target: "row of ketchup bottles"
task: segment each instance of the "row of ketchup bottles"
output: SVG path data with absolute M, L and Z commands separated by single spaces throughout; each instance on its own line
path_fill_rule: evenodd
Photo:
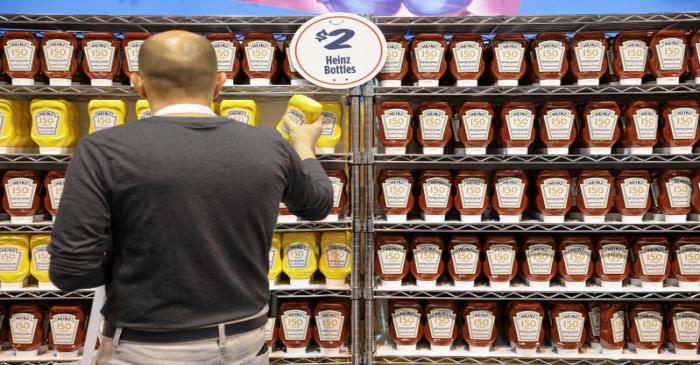
M 606 354 L 622 354 L 629 341 L 630 349 L 641 355 L 657 354 L 666 341 L 676 354 L 697 355 L 700 330 L 700 303 L 675 303 L 668 305 L 666 310 L 660 303 L 636 303 L 628 305 L 617 302 L 592 303 L 560 302 L 547 303 L 516 301 L 501 305 L 493 301 L 465 301 L 463 305 L 447 300 L 423 301 L 413 300 L 394 300 L 389 302 L 389 336 L 399 351 L 412 352 L 423 338 L 429 343 L 432 351 L 449 352 L 461 335 L 471 353 L 489 353 L 500 335 L 519 354 L 534 355 L 547 338 L 558 354 L 578 354 L 586 343 Z
M 409 44 L 402 34 L 386 34 L 388 53 L 387 61 L 377 77 L 382 86 L 393 87 L 401 86 L 404 79 L 419 86 L 438 86 L 444 75 L 449 74 L 449 80 L 456 80 L 456 86 L 477 86 L 480 79 L 482 84 L 496 84 L 500 86 L 517 86 L 520 82 L 551 86 L 561 85 L 563 79 L 582 85 L 598 85 L 602 79 L 611 82 L 613 75 L 622 85 L 639 85 L 647 75 L 652 75 L 658 84 L 678 84 L 689 68 L 693 76 L 700 77 L 700 67 L 697 46 L 700 42 L 700 31 L 691 36 L 680 30 L 662 30 L 651 34 L 644 32 L 622 32 L 610 40 L 601 32 L 578 32 L 570 39 L 563 33 L 542 33 L 529 40 L 520 34 L 497 34 L 487 45 L 480 34 L 453 34 L 449 43 L 444 34 L 416 34 Z
M 272 349 L 278 340 L 286 349 L 287 355 L 302 356 L 306 354 L 312 338 L 319 347 L 322 355 L 337 355 L 348 338 L 351 327 L 351 309 L 350 302 L 346 300 L 326 298 L 317 301 L 303 300 L 282 300 L 275 309 L 274 299 L 265 329 L 267 345 Z
M 584 289 L 595 273 L 595 283 L 605 288 L 621 288 L 624 281 L 630 279 L 631 284 L 648 288 L 662 288 L 670 275 L 678 287 L 686 289 L 700 289 L 700 237 L 691 236 L 674 238 L 672 243 L 665 236 L 641 236 L 630 239 L 624 236 L 602 236 L 594 238 L 579 235 L 557 238 L 546 235 L 528 235 L 517 238 L 511 235 L 488 235 L 482 239 L 475 235 L 454 235 L 445 240 L 439 234 L 414 234 L 410 241 L 403 234 L 376 234 L 375 239 L 375 271 L 384 287 L 400 287 L 409 272 L 416 280 L 417 287 L 436 287 L 438 279 L 447 271 L 456 288 L 467 289 L 473 287 L 477 279 L 483 274 L 491 288 L 507 289 L 519 273 L 529 287 L 548 288 L 551 280 L 558 275 L 565 286 Z
M 347 194 L 348 185 L 347 176 L 344 170 L 340 169 L 326 169 L 325 171 L 331 183 L 333 190 L 333 203 L 329 214 L 325 220 L 330 221 L 337 221 L 347 206 L 348 202 L 348 192 Z M 280 203 L 279 210 L 278 222 L 293 222 L 297 221 L 297 217 L 290 212 L 284 203 Z
M 55 304 L 50 307 L 40 304 L 27 303 L 25 304 L 12 304 L 8 310 L 0 306 L 0 319 L 2 326 L 0 333 L 2 339 L 9 342 L 17 357 L 33 357 L 37 355 L 40 347 L 48 342 L 50 349 L 55 351 L 58 357 L 76 357 L 84 342 L 87 323 L 87 314 L 85 308 L 82 304 L 63 303 Z
M 4 211 L 9 214 L 12 224 L 22 224 L 33 223 L 35 215 L 39 212 L 42 205 L 45 210 L 55 219 L 60 203 L 65 181 L 65 171 L 50 171 L 44 176 L 37 171 L 31 170 L 9 170 L 4 173 L 2 181 L 3 192 L 2 203 Z
M 425 221 L 443 222 L 453 206 L 460 214 L 461 220 L 465 222 L 479 222 L 489 206 L 497 213 L 501 222 L 519 222 L 529 206 L 545 223 L 563 223 L 567 214 L 575 207 L 583 216 L 584 222 L 600 223 L 606 221 L 606 215 L 615 208 L 625 223 L 642 223 L 645 214 L 654 208 L 664 215 L 663 219 L 668 222 L 685 222 L 690 211 L 700 213 L 700 172 L 683 169 L 672 169 L 653 173 L 646 170 L 622 170 L 614 174 L 607 170 L 541 170 L 531 175 L 522 170 L 496 170 L 491 177 L 483 170 L 460 170 L 455 173 L 448 170 L 424 170 L 417 174 L 417 182 L 411 170 L 384 170 L 378 175 L 379 203 L 388 221 L 404 221 L 417 203 Z
M 111 86 L 113 80 L 123 75 L 128 77 L 139 70 L 138 58 L 141 47 L 150 34 L 145 32 L 127 32 L 121 40 L 111 33 L 85 33 L 82 39 L 78 39 L 73 33 L 63 32 L 45 32 L 40 40 L 33 32 L 6 32 L 0 43 L 4 50 L 4 56 L 0 71 L 4 71 L 12 80 L 14 85 L 33 85 L 35 80 L 40 73 L 49 78 L 50 85 L 67 86 L 78 76 L 79 68 L 90 79 L 93 86 Z M 212 33 L 206 35 L 216 53 L 217 61 L 217 70 L 226 74 L 227 80 L 226 85 L 233 85 L 241 70 L 250 81 L 250 85 L 269 85 L 272 80 L 277 80 L 281 78 L 280 70 L 295 85 L 308 84 L 298 72 L 289 55 L 289 47 L 291 36 L 285 41 L 280 54 L 278 42 L 271 33 L 247 33 L 241 43 L 232 33 Z
M 661 107 L 657 101 L 634 101 L 627 104 L 623 111 L 615 100 L 591 101 L 578 107 L 570 101 L 547 101 L 537 110 L 534 102 L 524 101 L 505 102 L 497 113 L 490 102 L 470 101 L 453 110 L 448 102 L 436 101 L 422 102 L 415 111 L 409 101 L 385 101 L 378 105 L 377 112 L 377 135 L 387 154 L 405 154 L 414 137 L 422 149 L 422 154 L 444 154 L 446 147 L 454 144 L 457 148 L 463 148 L 466 154 L 486 154 L 487 147 L 500 147 L 505 154 L 526 154 L 535 141 L 548 154 L 568 154 L 571 146 L 583 148 L 582 153 L 593 154 L 610 154 L 613 146 L 619 145 L 626 154 L 651 154 L 655 145 L 669 147 L 669 153 L 692 153 L 692 148 L 700 138 L 698 131 L 698 118 L 700 107 L 695 100 L 676 100 L 667 102 Z

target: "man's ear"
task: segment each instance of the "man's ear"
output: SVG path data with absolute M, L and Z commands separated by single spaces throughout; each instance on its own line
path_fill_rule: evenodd
M 142 98 L 147 99 L 147 94 L 143 81 L 143 79 L 140 74 L 141 73 L 135 72 L 131 74 L 130 78 L 134 88 L 136 91 Z
M 223 72 L 217 72 L 216 83 L 213 95 L 213 98 L 217 98 L 219 95 L 227 79 L 226 74 Z

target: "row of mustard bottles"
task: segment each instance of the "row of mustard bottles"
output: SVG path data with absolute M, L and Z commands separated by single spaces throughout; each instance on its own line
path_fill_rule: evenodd
M 4 234 L 0 236 L 0 288 L 4 290 L 20 289 L 23 288 L 26 280 L 30 275 L 37 280 L 40 289 L 55 289 L 50 281 L 49 274 L 49 268 L 50 256 L 48 252 L 48 246 L 51 239 L 49 234 L 26 235 L 12 234 Z
M 344 287 L 347 276 L 351 274 L 352 260 L 352 242 L 351 233 L 347 231 L 340 232 L 324 232 L 321 236 L 316 232 L 293 232 L 281 234 L 274 233 L 269 254 L 269 270 L 268 277 L 271 287 L 277 283 L 282 272 L 289 277 L 291 285 L 308 285 L 317 268 L 325 277 L 327 287 Z M 317 244 L 320 236 L 320 246 Z
M 34 100 L 30 102 L 0 99 L 0 153 L 23 153 L 27 147 L 38 145 L 41 154 L 67 154 L 78 142 L 80 138 L 79 115 L 77 107 L 74 103 L 63 100 Z M 343 108 L 339 102 L 319 102 L 302 95 L 294 95 L 289 101 L 286 110 L 276 128 L 285 139 L 289 139 L 288 130 L 283 121 L 287 120 L 298 125 L 313 122 L 322 118 L 323 128 L 322 134 L 317 144 L 317 153 L 334 153 L 336 146 L 340 143 L 342 132 L 341 128 Z M 127 118 L 127 106 L 123 100 L 91 100 L 88 104 L 89 134 L 125 123 Z M 212 109 L 220 115 L 253 126 L 257 126 L 259 118 L 258 106 L 254 100 L 223 100 L 219 103 L 212 103 Z M 137 119 L 141 119 L 151 116 L 150 107 L 147 100 L 137 100 L 135 107 Z

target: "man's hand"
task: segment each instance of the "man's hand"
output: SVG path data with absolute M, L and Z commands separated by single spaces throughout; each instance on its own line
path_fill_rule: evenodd
M 323 128 L 321 119 L 309 124 L 297 125 L 289 120 L 285 119 L 285 124 L 289 130 L 289 134 L 290 138 L 289 142 L 302 160 L 309 158 L 315 158 L 315 147 L 320 136 Z

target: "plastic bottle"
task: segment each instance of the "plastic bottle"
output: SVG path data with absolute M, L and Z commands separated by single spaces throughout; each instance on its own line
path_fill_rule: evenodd
M 222 100 L 219 105 L 219 113 L 220 115 L 239 122 L 253 126 L 257 126 L 258 124 L 259 114 L 256 102 L 254 100 L 246 99 L 242 99 L 240 100 Z
M 31 236 L 30 240 L 31 258 L 30 273 L 39 282 L 39 288 L 55 289 L 49 278 L 49 267 L 50 255 L 47 249 L 51 241 L 51 237 L 50 234 L 39 234 Z
M 10 170 L 5 172 L 2 181 L 2 185 L 4 192 L 2 203 L 4 209 L 10 216 L 12 224 L 26 224 L 33 223 L 33 218 L 40 206 L 40 197 L 39 199 L 40 183 L 38 171 L 30 170 Z
M 306 348 L 311 340 L 312 336 L 311 324 L 312 314 L 312 307 L 308 300 L 288 300 L 281 303 L 278 310 L 278 321 L 280 322 L 279 333 L 279 339 L 284 344 L 287 349 L 287 354 L 294 355 L 304 355 L 306 352 Z
M 323 126 L 322 133 L 317 142 L 316 149 L 316 153 L 321 154 L 331 154 L 336 152 L 336 146 L 340 143 L 342 134 L 343 107 L 340 102 L 321 102 L 322 108 L 322 112 L 321 114 Z
M 277 42 L 272 33 L 247 33 L 242 45 L 244 53 L 242 65 L 243 71 L 250 79 L 250 85 L 257 86 L 264 86 L 269 85 L 272 77 L 276 74 L 278 69 L 277 54 Z
M 323 108 L 322 104 L 313 99 L 303 95 L 294 95 L 289 99 L 287 107 L 281 119 L 278 123 L 276 128 L 285 140 L 289 140 L 289 130 L 285 123 L 286 120 L 297 125 L 316 122 L 321 116 Z
M 10 77 L 13 85 L 34 85 L 35 78 L 40 68 L 39 55 L 39 42 L 33 32 L 6 32 L 0 43 L 2 46 L 4 53 L 2 60 L 4 70 L 6 75 Z
M 0 99 L 0 153 L 21 153 L 28 147 L 34 145 L 31 139 L 31 119 L 29 111 L 29 106 L 28 102 L 5 99 Z
M 16 352 L 15 356 L 22 358 L 31 357 L 37 357 L 39 348 L 43 344 L 44 328 L 44 312 L 38 305 L 32 304 L 15 304 L 10 307 L 9 313 L 10 339 L 12 347 Z
M 83 71 L 91 80 L 91 86 L 111 86 L 114 78 L 119 70 L 118 55 L 118 42 L 113 33 L 85 33 L 81 43 L 83 53 L 82 66 Z
M 31 102 L 32 127 L 31 137 L 39 146 L 39 152 L 42 154 L 64 154 L 69 153 L 76 144 L 80 136 L 80 132 L 76 113 L 77 109 L 73 103 L 63 100 L 46 100 L 36 99 Z
M 458 328 L 457 323 L 458 309 L 457 302 L 453 301 L 437 300 L 431 300 L 426 303 L 425 308 L 425 312 L 426 322 L 424 326 L 424 336 L 429 343 L 431 351 L 441 353 L 449 352 L 452 348 L 452 346 L 458 335 Z
M 233 86 L 236 77 L 240 70 L 239 52 L 238 51 L 240 46 L 234 34 L 228 33 L 207 33 L 207 38 L 216 52 L 217 62 L 217 72 L 221 72 L 225 73 L 227 78 L 223 86 Z
M 409 64 L 407 60 L 409 51 L 407 53 L 408 43 L 402 34 L 386 34 L 387 50 L 387 58 L 383 67 L 377 76 L 377 79 L 380 80 L 380 85 L 383 87 L 400 87 L 403 79 L 409 71 Z
M 333 191 L 333 204 L 330 212 L 325 220 L 328 221 L 337 221 L 340 215 L 346 207 L 348 199 L 347 195 L 347 177 L 344 170 L 338 169 L 327 169 L 326 173 L 332 185 Z
M 78 305 L 53 305 L 49 311 L 48 316 L 49 326 L 48 339 L 50 347 L 56 351 L 59 358 L 65 356 L 76 357 L 85 340 L 86 314 L 82 306 Z
M 271 286 L 275 285 L 282 271 L 281 248 L 281 235 L 278 233 L 274 233 L 272 239 L 270 250 L 268 256 L 269 269 L 268 274 L 269 285 Z
M 290 278 L 290 285 L 308 285 L 312 276 L 316 271 L 318 267 L 316 253 L 317 248 L 316 235 L 312 232 L 292 232 L 282 234 L 282 248 L 283 252 L 282 269 L 286 275 Z
M 147 100 L 143 99 L 139 99 L 141 100 L 137 100 L 135 104 L 135 108 L 137 119 L 142 119 L 147 118 L 152 116 L 152 113 L 150 109 L 150 106 Z
M 78 60 L 77 56 L 79 47 L 78 43 L 73 33 L 65 32 L 46 32 L 42 38 L 42 58 L 41 63 L 42 73 L 49 78 L 49 85 L 54 86 L 70 86 L 73 78 L 76 74 L 78 67 Z
M 27 235 L 5 234 L 0 236 L 0 287 L 3 289 L 22 289 L 25 279 L 27 279 L 30 273 L 29 246 L 29 238 Z
M 377 134 L 379 141 L 385 148 L 385 153 L 392 155 L 402 155 L 406 153 L 406 149 L 413 138 L 414 133 L 414 129 L 412 125 L 413 109 L 410 103 L 406 101 L 384 101 L 377 107 L 377 123 L 378 127 Z
M 341 346 L 348 338 L 350 331 L 350 304 L 347 300 L 339 299 L 326 299 L 317 303 L 313 313 L 315 321 L 314 330 L 314 340 L 319 345 L 321 354 L 326 356 L 338 354 Z
M 407 253 L 409 249 L 409 244 L 404 235 L 398 234 L 376 234 L 374 241 L 375 245 L 375 272 L 381 281 L 381 284 L 386 287 L 397 288 L 401 287 L 403 278 L 406 276 L 409 270 L 409 262 Z
M 88 103 L 89 123 L 89 134 L 105 129 L 124 124 L 126 120 L 127 113 L 126 104 L 121 100 L 107 100 L 93 99 Z
M 346 279 L 351 272 L 352 264 L 352 238 L 349 231 L 341 231 L 339 232 L 324 232 L 321 236 L 321 254 L 319 264 L 319 269 L 326 278 L 326 283 L 327 287 L 345 287 Z

